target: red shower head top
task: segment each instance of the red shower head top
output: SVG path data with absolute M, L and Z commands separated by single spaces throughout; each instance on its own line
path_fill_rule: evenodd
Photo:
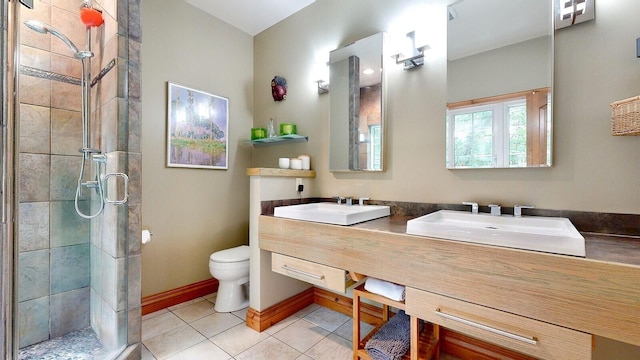
M 84 0 L 80 7 L 80 17 L 82 22 L 88 27 L 97 27 L 103 24 L 104 20 L 102 14 L 103 13 L 92 6 L 89 0 Z

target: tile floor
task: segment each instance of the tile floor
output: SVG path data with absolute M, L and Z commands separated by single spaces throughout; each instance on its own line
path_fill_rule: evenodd
M 218 313 L 214 311 L 215 293 L 144 316 L 142 322 L 143 360 L 165 359 L 172 360 L 223 360 L 234 359 L 238 360 L 253 359 L 277 360 L 300 359 L 331 360 L 352 359 L 351 339 L 352 333 L 352 319 L 348 316 L 314 304 L 260 333 L 245 326 L 246 309 L 231 313 Z M 372 329 L 371 325 L 362 323 L 362 332 L 365 334 Z M 455 359 L 447 356 L 440 359 Z

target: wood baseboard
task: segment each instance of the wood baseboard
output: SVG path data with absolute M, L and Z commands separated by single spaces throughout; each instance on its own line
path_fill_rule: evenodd
M 248 309 L 246 321 L 247 326 L 255 330 L 260 332 L 283 320 L 310 305 L 314 303 L 314 288 L 311 288 L 282 301 L 262 311 L 258 311 L 252 308 Z
M 217 279 L 213 278 L 191 284 L 185 286 L 149 296 L 142 298 L 142 315 L 144 315 L 176 305 L 180 303 L 198 298 L 212 293 L 217 292 L 219 283 Z

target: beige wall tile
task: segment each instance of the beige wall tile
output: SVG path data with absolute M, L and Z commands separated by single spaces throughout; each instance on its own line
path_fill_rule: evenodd
M 38 69 L 47 71 L 51 69 L 51 55 L 48 51 L 29 46 L 21 45 L 20 48 L 20 64 L 26 66 L 32 67 Z
M 65 75 L 73 77 L 80 79 L 82 75 L 82 62 L 79 60 L 68 56 L 64 56 L 51 53 L 51 70 L 53 73 Z
M 78 85 L 70 84 L 59 82 L 55 82 L 55 86 L 52 88 L 51 97 L 51 107 L 61 109 L 72 110 L 77 111 L 81 111 L 81 103 L 82 105 L 81 96 L 81 87 Z
M 51 111 L 51 153 L 61 155 L 79 155 L 79 150 L 82 146 L 82 120 L 80 112 L 54 108 Z
M 50 152 L 50 124 L 51 112 L 48 107 L 24 104 L 20 104 L 20 119 L 19 123 L 20 129 L 20 152 L 38 153 L 47 154 Z
M 51 81 L 46 79 L 37 78 L 32 76 L 20 75 L 19 78 L 19 94 L 20 102 L 24 104 L 40 105 L 42 106 L 49 107 L 51 103 Z

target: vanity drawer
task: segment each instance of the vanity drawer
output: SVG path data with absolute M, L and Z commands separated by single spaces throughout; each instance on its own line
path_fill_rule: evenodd
M 276 253 L 272 253 L 272 271 L 328 289 L 341 292 L 346 292 L 346 288 L 353 283 L 345 270 L 332 267 L 288 256 Z
M 547 323 L 451 298 L 412 288 L 406 287 L 406 313 L 463 334 L 532 356 L 544 359 L 591 359 L 592 347 L 592 335 Z

